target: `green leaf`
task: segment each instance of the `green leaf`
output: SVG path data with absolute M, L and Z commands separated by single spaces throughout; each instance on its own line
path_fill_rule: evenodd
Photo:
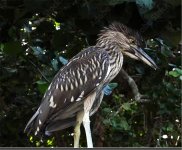
M 43 49 L 42 48 L 38 46 L 34 47 L 31 46 L 32 50 L 34 51 L 34 55 L 38 56 L 39 57 L 44 54 Z
M 179 78 L 182 82 L 182 76 L 181 76 Z
M 56 71 L 60 68 L 58 68 L 58 63 L 57 59 L 53 59 L 52 58 L 51 63 L 55 71 Z
M 33 136 L 30 136 L 29 139 L 30 142 L 33 143 Z
M 168 131 L 173 131 L 174 125 L 170 123 L 169 123 L 166 129 Z
M 110 120 L 108 119 L 104 119 L 103 122 L 104 125 L 110 125 Z
M 14 42 L 9 42 L 5 44 L 4 45 L 3 51 L 8 55 L 13 55 L 11 56 L 17 55 L 21 52 L 23 51 L 22 48 L 21 43 L 17 41 L 12 41 Z
M 169 71 L 169 75 L 175 77 L 180 77 L 182 74 L 182 70 L 178 68 L 173 68 L 173 70 L 171 71 Z
M 140 7 L 144 7 L 149 10 L 153 8 L 153 0 L 136 0 L 136 5 L 137 3 Z
M 161 50 L 161 54 L 165 56 L 166 57 L 172 57 L 173 55 L 172 51 L 170 49 L 163 46 L 162 46 Z
M 118 86 L 118 83 L 109 83 L 108 85 L 112 90 Z
M 49 85 L 50 84 L 44 81 L 40 80 L 36 82 L 38 87 L 38 89 L 40 92 L 40 93 L 44 94 L 47 89 Z
M 127 110 L 131 110 L 131 106 L 130 108 L 131 104 L 126 102 L 126 104 L 125 102 L 122 106 L 123 109 Z
M 109 108 L 104 108 L 103 111 L 107 113 L 110 113 L 111 111 L 111 109 Z
M 15 68 L 3 67 L 10 73 L 17 73 L 18 70 Z
M 4 44 L 0 43 L 0 50 L 3 50 L 4 48 Z
M 120 123 L 120 127 L 124 129 L 125 130 L 129 130 L 130 128 L 129 124 L 127 123 L 129 122 L 127 122 L 125 117 L 122 117 Z

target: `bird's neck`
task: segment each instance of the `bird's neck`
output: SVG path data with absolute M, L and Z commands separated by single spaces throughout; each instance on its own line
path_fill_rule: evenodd
M 121 53 L 121 51 L 118 45 L 115 43 L 111 41 L 106 40 L 104 41 L 98 41 L 96 45 L 96 47 L 99 47 L 103 50 L 107 51 L 110 56 L 111 54 L 111 56 L 116 54 L 117 53 Z
M 111 75 L 109 82 L 117 75 L 122 67 L 123 63 L 123 55 L 121 51 L 119 46 L 117 44 L 113 43 L 109 43 L 109 42 L 105 44 L 100 43 L 98 42 L 96 46 L 100 47 L 100 48 L 108 53 L 110 58 L 110 65 L 112 72 L 111 70 L 110 77 Z

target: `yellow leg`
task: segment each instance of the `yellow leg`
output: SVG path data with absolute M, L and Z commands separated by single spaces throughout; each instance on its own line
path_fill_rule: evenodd
M 74 129 L 74 148 L 79 148 L 80 132 L 80 127 L 83 119 L 83 115 L 84 113 L 83 112 L 79 112 L 77 115 L 76 125 Z

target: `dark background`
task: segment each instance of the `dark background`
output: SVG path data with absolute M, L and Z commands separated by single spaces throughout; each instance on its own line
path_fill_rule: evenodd
M 56 133 L 49 137 L 40 140 L 33 136 L 28 136 L 22 132 L 27 122 L 39 106 L 41 99 L 51 80 L 59 69 L 63 66 L 60 56 L 68 60 L 84 48 L 95 44 L 100 29 L 114 21 L 122 23 L 140 32 L 143 36 L 146 42 L 148 48 L 146 51 L 153 59 L 160 68 L 156 71 L 145 65 L 140 62 L 125 58 L 123 67 L 126 71 L 135 81 L 141 93 L 147 97 L 148 102 L 139 102 L 134 99 L 130 88 L 125 80 L 121 76 L 117 76 L 113 82 L 119 83 L 110 96 L 105 96 L 101 106 L 98 111 L 91 119 L 93 140 L 95 147 L 170 147 L 181 146 L 181 89 L 180 84 L 182 79 L 181 60 L 181 0 L 15 0 L 0 0 L 0 147 L 16 147 L 41 146 L 56 147 L 54 146 L 66 147 L 73 146 L 73 127 Z M 81 147 L 86 147 L 85 134 L 83 130 L 80 143 Z

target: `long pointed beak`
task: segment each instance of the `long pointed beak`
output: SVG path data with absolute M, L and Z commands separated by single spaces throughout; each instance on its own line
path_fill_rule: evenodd
M 156 70 L 158 68 L 154 61 L 152 60 L 150 56 L 148 56 L 141 48 L 137 48 L 133 47 L 130 49 L 132 49 L 132 53 L 130 50 L 130 52 L 126 52 L 125 54 L 132 58 L 137 59 L 142 61 L 151 67 Z
M 151 67 L 156 70 L 158 67 L 157 66 L 150 56 L 149 56 L 140 48 L 138 48 L 133 51 L 135 51 L 135 55 L 138 59 L 142 61 Z

